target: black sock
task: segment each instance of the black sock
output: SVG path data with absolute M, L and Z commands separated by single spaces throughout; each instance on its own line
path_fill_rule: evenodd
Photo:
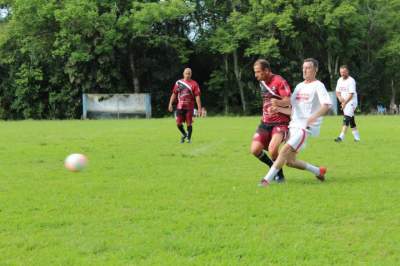
M 187 127 L 188 135 L 188 139 L 191 139 L 192 133 L 192 125 L 191 125 Z
M 261 151 L 261 152 L 257 157 L 259 160 L 266 164 L 270 167 L 273 165 L 273 162 L 264 151 Z
M 284 176 L 282 168 L 281 168 L 277 174 L 277 176 L 279 179 L 284 178 Z
M 182 136 L 187 136 L 187 135 L 184 129 L 182 123 L 181 125 L 177 125 L 177 126 L 179 130 L 182 134 Z

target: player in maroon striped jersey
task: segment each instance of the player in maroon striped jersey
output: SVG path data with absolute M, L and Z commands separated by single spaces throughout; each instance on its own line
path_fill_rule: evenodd
M 290 116 L 276 111 L 278 107 L 288 107 L 290 103 L 291 90 L 285 79 L 278 75 L 272 73 L 268 60 L 260 59 L 255 62 L 253 66 L 255 77 L 260 83 L 261 94 L 263 101 L 263 113 L 260 125 L 259 125 L 255 134 L 254 134 L 250 149 L 252 154 L 270 167 L 273 165 L 273 161 L 278 157 L 279 147 L 282 142 L 285 138 L 288 131 L 288 125 L 290 120 Z M 276 177 L 276 181 L 283 182 L 284 178 L 283 172 L 281 169 Z M 268 155 L 264 150 L 268 151 L 270 158 Z
M 168 109 L 171 113 L 173 110 L 172 104 L 178 99 L 176 114 L 176 120 L 177 126 L 182 135 L 181 140 L 183 144 L 186 138 L 189 144 L 190 143 L 193 130 L 192 124 L 193 120 L 194 104 L 197 103 L 197 108 L 199 111 L 199 115 L 201 115 L 202 105 L 201 107 L 200 90 L 199 86 L 196 81 L 191 79 L 192 74 L 192 70 L 189 68 L 185 68 L 183 75 L 183 79 L 178 80 L 174 85 L 170 99 Z M 187 127 L 187 133 L 185 130 L 182 123 L 186 123 Z

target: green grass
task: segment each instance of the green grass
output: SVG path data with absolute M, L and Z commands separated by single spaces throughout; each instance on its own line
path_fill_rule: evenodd
M 341 117 L 327 117 L 323 123 L 320 137 L 309 140 L 306 150 L 300 153 L 299 158 L 315 164 L 328 166 L 327 182 L 321 184 L 309 172 L 285 168 L 287 183 L 263 189 L 256 186 L 266 171 L 265 167 L 249 153 L 250 140 L 259 121 L 259 117 L 197 119 L 194 125 L 193 143 L 180 145 L 177 130 L 172 119 L 105 121 L 34 121 L 0 122 L 0 265 L 334 265 L 398 265 L 400 260 L 400 182 L 399 178 L 400 144 L 400 116 L 368 116 L 357 118 L 362 139 L 362 143 L 353 143 L 350 131 L 345 142 L 339 144 L 332 142 L 339 132 Z M 73 151 L 87 154 L 90 163 L 87 169 L 80 173 L 69 172 L 63 168 L 63 159 Z

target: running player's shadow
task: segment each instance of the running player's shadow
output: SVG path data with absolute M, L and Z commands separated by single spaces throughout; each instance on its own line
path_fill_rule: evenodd
M 334 184 L 339 183 L 343 184 L 344 183 L 357 183 L 357 184 L 370 182 L 374 179 L 378 179 L 380 177 L 374 176 L 364 176 L 360 175 L 346 176 L 340 177 L 342 176 L 336 176 L 336 175 L 331 177 L 327 176 L 325 181 L 323 182 L 319 181 L 314 177 L 307 178 L 309 177 L 299 177 L 293 178 L 287 177 L 287 182 L 290 183 L 298 184 L 313 185 Z M 395 179 L 394 176 L 393 179 Z

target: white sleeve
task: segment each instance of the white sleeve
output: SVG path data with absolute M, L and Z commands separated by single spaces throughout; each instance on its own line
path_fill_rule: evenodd
M 299 87 L 300 84 L 298 84 L 295 88 L 293 92 L 290 97 L 290 103 L 292 107 L 296 101 L 296 97 L 297 91 Z
M 318 86 L 317 91 L 318 98 L 320 102 L 321 105 L 324 104 L 332 105 L 332 102 L 330 96 L 325 87 L 323 83 L 321 82 L 320 81 L 320 86 Z
M 352 78 L 349 83 L 349 93 L 356 93 L 356 84 L 354 79 Z
M 341 79 L 339 78 L 337 82 L 337 83 L 335 91 L 338 92 L 340 91 L 340 83 Z

